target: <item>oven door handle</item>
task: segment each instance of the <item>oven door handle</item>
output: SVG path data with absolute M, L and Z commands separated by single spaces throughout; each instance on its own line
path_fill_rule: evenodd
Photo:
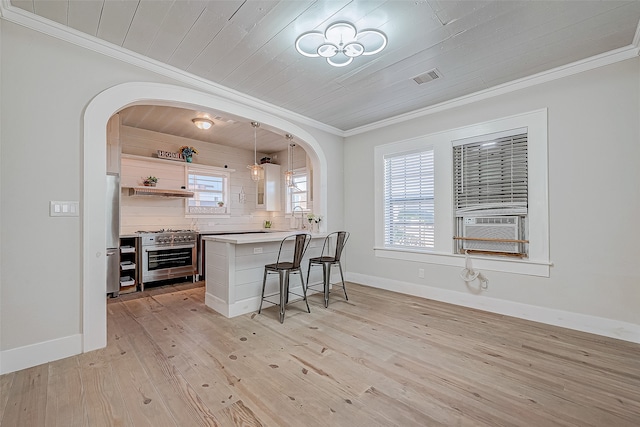
M 191 249 L 195 247 L 195 245 L 194 244 L 190 244 L 188 245 L 164 246 L 145 247 L 144 250 L 145 252 L 156 251 L 164 250 L 181 249 Z

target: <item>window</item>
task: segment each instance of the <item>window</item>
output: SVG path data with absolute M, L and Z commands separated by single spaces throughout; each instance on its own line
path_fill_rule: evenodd
M 475 137 L 453 142 L 454 204 L 456 219 L 456 252 L 462 253 L 466 250 L 480 251 L 486 254 L 512 254 L 520 256 L 526 256 L 526 223 L 528 204 L 528 146 L 527 129 L 524 128 Z
M 518 129 L 511 135 L 498 134 L 482 136 L 469 141 L 457 141 L 453 143 L 455 204 L 456 214 L 461 217 L 465 212 L 482 210 L 486 212 L 508 214 L 526 214 L 528 203 L 528 183 L 527 136 L 526 129 Z
M 374 252 L 379 258 L 458 267 L 465 264 L 460 251 L 461 243 L 458 238 L 465 225 L 468 231 L 480 232 L 500 229 L 511 237 L 496 237 L 506 240 L 526 240 L 516 256 L 485 256 L 490 254 L 477 254 L 474 258 L 474 268 L 528 275 L 550 277 L 548 200 L 547 110 L 543 109 L 507 117 L 377 145 L 374 149 Z M 426 226 L 432 233 L 432 247 L 390 245 L 387 240 L 395 237 L 389 231 L 398 228 L 390 204 L 391 195 L 387 195 L 387 162 L 432 149 L 433 155 L 432 201 L 438 200 L 433 205 L 433 223 Z M 502 177 L 495 182 L 499 189 L 486 196 L 489 174 L 476 172 L 475 177 L 481 177 L 486 188 L 473 190 L 470 183 L 464 182 L 460 163 L 456 166 L 454 147 L 460 146 L 467 160 L 472 159 L 470 147 L 474 144 L 490 143 L 504 137 L 513 138 L 514 160 L 526 160 L 526 168 L 504 163 L 498 168 L 500 175 L 509 174 L 508 186 Z M 471 177 L 472 168 L 467 167 L 465 176 Z M 506 157 L 507 150 L 504 146 L 500 152 Z M 526 144 L 518 135 L 526 134 Z M 518 154 L 519 147 L 526 150 Z M 432 218 L 425 218 L 425 224 Z
M 186 214 L 195 216 L 204 215 L 224 214 L 227 213 L 229 174 L 225 172 L 220 172 L 203 169 L 191 168 L 187 169 L 187 181 L 188 189 L 194 192 L 194 196 L 186 200 Z
M 388 155 L 384 156 L 384 247 L 411 248 L 434 248 L 434 154 L 433 149 L 414 152 Z
M 309 210 L 308 174 L 305 168 L 304 168 L 294 170 L 294 174 L 292 178 L 292 187 L 287 188 L 287 201 L 286 212 L 290 213 L 298 206 L 305 211 Z

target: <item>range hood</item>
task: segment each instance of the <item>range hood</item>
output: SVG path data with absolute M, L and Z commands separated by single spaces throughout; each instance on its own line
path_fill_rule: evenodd
M 165 189 L 153 187 L 145 186 L 139 187 L 129 187 L 129 196 L 150 196 L 163 197 L 186 198 L 194 197 L 194 193 L 192 191 L 181 189 Z

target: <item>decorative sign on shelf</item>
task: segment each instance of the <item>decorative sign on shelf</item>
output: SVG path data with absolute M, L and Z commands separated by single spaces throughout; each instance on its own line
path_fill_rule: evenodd
M 157 150 L 157 157 L 161 159 L 165 159 L 179 161 L 185 161 L 185 159 L 181 152 L 172 152 L 160 150 Z

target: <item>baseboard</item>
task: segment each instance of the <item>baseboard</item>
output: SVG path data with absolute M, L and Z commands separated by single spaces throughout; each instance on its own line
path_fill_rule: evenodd
M 228 318 L 234 317 L 253 312 L 257 312 L 260 306 L 260 296 L 252 297 L 238 301 L 232 304 L 227 304 L 226 302 L 210 293 L 205 293 L 205 305 L 209 307 Z M 301 285 L 296 287 L 290 287 L 291 293 L 302 295 L 302 289 Z M 307 295 L 311 295 L 323 291 L 309 290 Z M 278 296 L 273 296 L 271 300 L 277 300 Z M 267 304 L 262 308 L 268 308 L 272 304 Z
M 0 374 L 4 374 L 28 368 L 72 356 L 82 353 L 82 335 L 78 334 L 62 338 L 43 342 L 8 350 L 2 351 L 0 359 L 2 363 L 0 366 Z
M 208 292 L 205 292 L 205 305 L 210 308 L 223 315 L 226 317 L 231 317 L 229 314 L 229 305 L 223 300 Z
M 430 299 L 457 305 L 538 322 L 636 343 L 640 343 L 640 325 L 604 318 L 520 303 L 483 296 L 466 294 L 461 292 L 441 289 L 405 282 L 356 273 L 345 273 L 346 279 L 351 282 L 372 287 Z

